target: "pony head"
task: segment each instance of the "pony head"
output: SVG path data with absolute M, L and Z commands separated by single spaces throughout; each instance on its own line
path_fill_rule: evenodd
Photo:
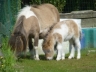
M 24 45 L 24 41 L 22 36 L 17 34 L 12 34 L 9 40 L 9 44 L 11 48 L 11 50 L 15 52 L 15 56 L 17 56 L 18 57 L 21 53 L 24 49 L 25 51 Z
M 45 54 L 46 59 L 51 60 L 53 59 L 54 53 L 54 40 L 53 36 L 50 35 L 44 39 L 42 46 L 43 50 Z

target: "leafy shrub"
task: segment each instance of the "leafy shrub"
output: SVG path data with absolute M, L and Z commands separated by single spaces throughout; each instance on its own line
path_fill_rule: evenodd
M 1 72 L 17 72 L 15 67 L 16 63 L 15 57 L 13 52 L 11 51 L 9 46 L 8 45 L 8 38 L 7 38 L 3 39 L 3 41 L 1 51 L 3 55 L 4 56 L 0 56 L 0 68 Z
M 64 7 L 66 3 L 66 0 L 31 0 L 30 4 L 37 4 L 46 3 L 50 3 L 57 7 L 57 9 L 60 11 L 58 12 L 62 12 L 62 10 Z

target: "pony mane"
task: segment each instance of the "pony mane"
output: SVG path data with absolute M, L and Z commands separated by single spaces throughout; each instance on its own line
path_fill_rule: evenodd
M 32 5 L 32 7 L 37 8 L 38 8 L 38 5 Z
M 56 24 L 55 22 L 49 29 L 47 35 L 46 33 L 45 38 L 47 38 L 47 36 L 51 33 L 53 28 Z

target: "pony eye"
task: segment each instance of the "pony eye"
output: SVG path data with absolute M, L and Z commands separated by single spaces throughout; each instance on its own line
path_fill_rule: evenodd
M 46 53 L 50 53 L 52 51 L 48 50 L 47 49 Z
M 48 54 L 50 51 L 51 50 L 47 50 Z
M 50 53 L 52 51 L 48 50 L 44 50 L 45 53 Z

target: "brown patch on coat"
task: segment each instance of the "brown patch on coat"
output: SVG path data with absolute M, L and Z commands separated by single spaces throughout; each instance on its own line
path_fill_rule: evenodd
M 48 34 L 48 38 L 47 36 L 45 40 L 44 38 L 43 44 L 43 48 L 48 49 L 46 48 L 50 49 L 48 48 L 53 48 L 54 46 L 54 37 L 50 34 L 49 36 Z
M 56 33 L 52 35 L 54 36 L 54 37 L 58 42 L 62 43 L 63 41 L 62 36 L 60 34 Z
M 31 9 L 36 15 L 37 16 L 41 26 L 42 31 L 43 30 L 50 27 L 55 23 L 59 22 L 60 16 L 59 18 L 59 13 L 57 9 L 57 8 L 50 4 L 43 4 L 41 5 L 36 7 L 32 7 Z
M 37 32 L 39 35 L 40 31 L 39 23 L 36 17 L 34 16 L 30 16 L 32 17 L 26 18 L 28 19 L 24 18 L 23 25 L 25 31 L 26 31 L 28 37 L 29 35 L 30 34 L 33 38 Z

